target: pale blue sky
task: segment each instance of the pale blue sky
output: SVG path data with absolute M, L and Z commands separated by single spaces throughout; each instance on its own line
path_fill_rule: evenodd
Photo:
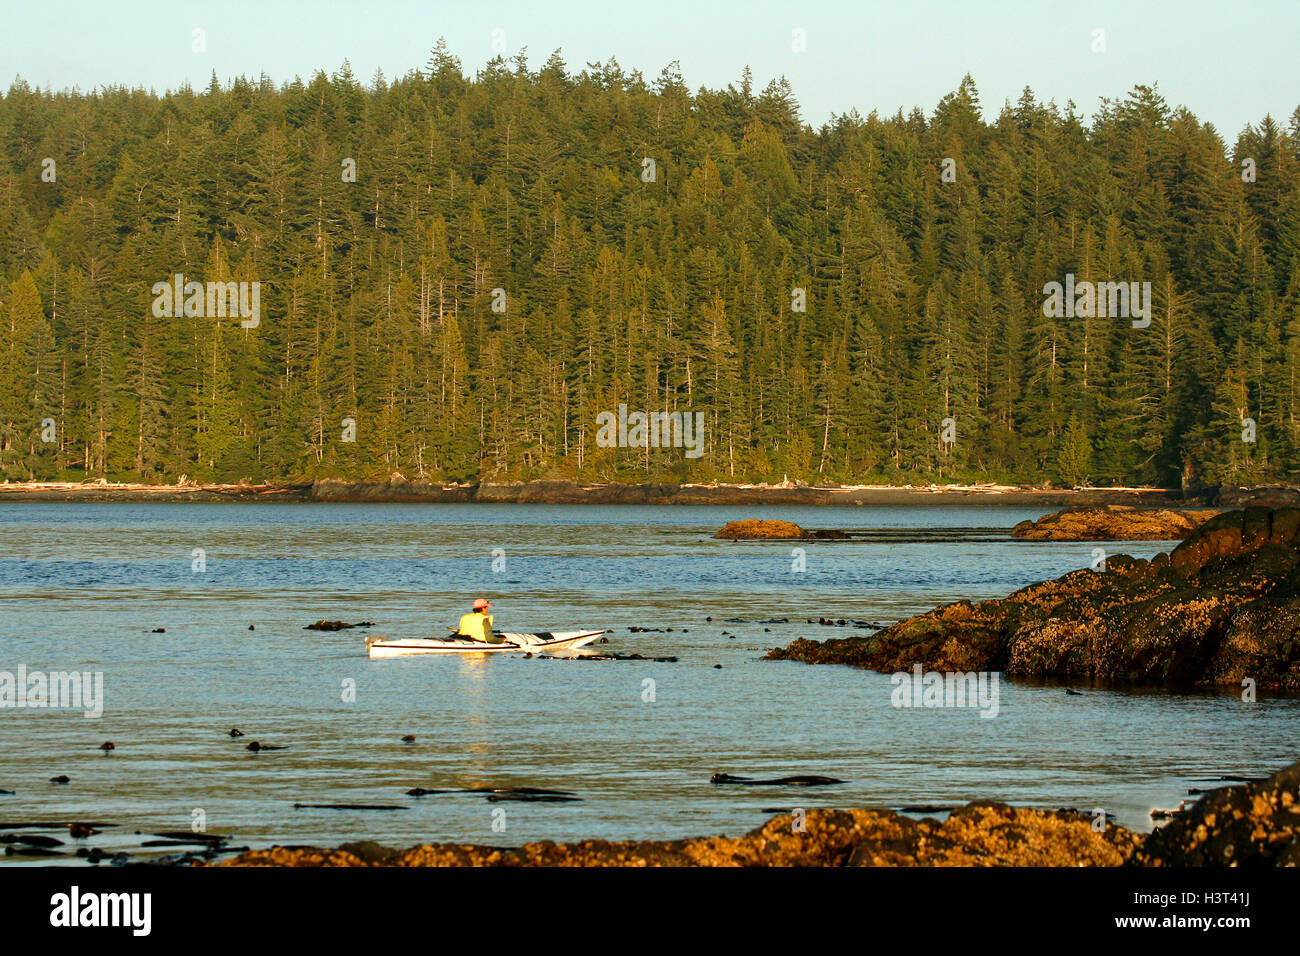
M 268 73 L 277 83 L 321 68 L 333 72 L 346 57 L 363 83 L 380 67 L 390 78 L 424 65 L 430 47 L 442 34 L 470 73 L 492 58 L 493 29 L 504 29 L 507 57 L 525 46 L 532 69 L 561 47 L 571 72 L 613 55 L 626 70 L 639 69 L 652 81 L 669 61 L 679 59 L 688 87 L 725 87 L 750 64 L 758 88 L 782 73 L 791 80 L 805 120 L 817 127 L 836 112 L 922 108 L 927 112 L 970 71 L 978 85 L 987 116 L 1029 84 L 1042 99 L 1073 100 L 1089 115 L 1103 96 L 1120 97 L 1136 83 L 1155 83 L 1173 106 L 1186 105 L 1231 141 L 1244 125 L 1270 112 L 1283 124 L 1300 102 L 1300 0 L 1137 0 L 1067 3 L 1050 0 L 984 0 L 881 3 L 873 0 L 557 0 L 361 0 L 226 0 L 222 2 L 143 0 L 40 0 L 6 6 L 0 45 L 0 87 L 19 75 L 34 85 L 87 89 L 111 82 L 165 91 L 187 81 L 202 88 L 214 69 L 223 82 L 236 75 Z M 207 52 L 191 52 L 191 30 L 206 30 Z M 806 30 L 807 52 L 792 51 L 792 30 Z M 1105 29 L 1106 53 L 1092 52 L 1093 29 Z

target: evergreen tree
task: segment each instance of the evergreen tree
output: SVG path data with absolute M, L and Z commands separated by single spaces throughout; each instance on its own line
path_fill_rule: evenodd
M 1058 471 L 1061 481 L 1067 486 L 1074 487 L 1080 485 L 1088 478 L 1091 465 L 1092 453 L 1091 445 L 1086 429 L 1077 415 L 1072 415 L 1061 439 L 1058 460 Z
M 676 63 L 649 80 L 611 59 L 572 73 L 558 50 L 534 71 L 523 54 L 496 58 L 471 79 L 441 39 L 422 70 L 360 84 L 347 63 L 277 87 L 263 76 L 156 94 L 118 88 L 45 94 L 15 80 L 0 108 L 0 468 L 6 478 L 216 479 L 415 478 L 470 481 L 556 477 L 583 480 L 1087 481 L 1104 484 L 1296 480 L 1300 466 L 1300 113 L 1250 124 L 1228 147 L 1213 128 L 1144 85 L 1103 105 L 1091 123 L 1026 91 L 986 124 L 971 76 L 927 113 L 844 113 L 816 131 L 802 121 L 794 88 L 782 77 L 762 85 L 748 70 L 727 89 L 690 92 Z M 705 454 L 595 446 L 596 415 L 624 403 L 637 410 L 705 413 Z M 255 329 L 203 313 L 153 314 L 154 286 L 184 281 L 259 283 L 262 319 Z M 1150 319 L 1045 310 L 1045 286 L 1076 281 L 1151 284 Z M 76 139 L 53 184 L 40 181 L 40 160 Z M 1242 441 L 1243 418 L 1254 421 L 1256 442 Z M 943 441 L 945 419 L 956 421 L 957 442 Z M 356 442 L 343 441 L 345 418 L 356 422 Z

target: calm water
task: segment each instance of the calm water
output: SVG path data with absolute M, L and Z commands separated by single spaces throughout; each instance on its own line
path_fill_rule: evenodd
M 232 834 L 235 845 L 331 844 L 368 837 L 399 848 L 430 840 L 514 844 L 542 839 L 659 838 L 742 833 L 766 820 L 765 807 L 951 805 L 983 797 L 1042 807 L 1105 807 L 1125 826 L 1149 830 L 1149 809 L 1170 806 L 1220 775 L 1259 775 L 1295 760 L 1300 701 L 1093 691 L 1070 697 L 1061 689 L 1001 684 L 999 717 L 983 720 L 976 709 L 895 709 L 889 676 L 842 668 L 758 661 L 763 652 L 801 635 L 819 639 L 862 632 L 807 624 L 819 616 L 889 622 L 957 598 L 993 597 L 1092 563 L 1094 544 L 1010 541 L 1004 530 L 1041 511 L 983 506 L 828 509 L 797 508 L 388 505 L 104 505 L 0 504 L 0 669 L 103 671 L 106 703 L 98 721 L 70 711 L 0 709 L 0 790 L 0 821 L 96 819 L 121 825 L 84 844 L 132 850 L 156 830 L 188 830 L 197 808 L 211 832 Z M 541 660 L 514 655 L 367 660 L 364 637 L 442 634 L 478 593 L 493 597 L 500 630 L 613 628 L 608 651 L 679 657 L 678 662 Z M 806 571 L 792 572 L 791 545 L 710 541 L 724 521 L 760 514 L 816 527 L 908 531 L 859 541 L 806 544 Z M 583 797 L 574 804 L 489 803 L 480 795 L 405 796 L 406 789 L 486 786 L 565 788 Z M 718 771 L 747 775 L 828 774 L 848 783 L 818 790 L 712 787 L 708 777 Z M 294 803 L 383 803 L 410 808 L 391 812 L 294 809 Z M 318 633 L 303 628 L 320 618 L 377 622 L 373 629 Z M 289 749 L 252 755 L 244 747 L 253 738 Z M 1136 543 L 1122 550 L 1148 557 L 1168 545 Z M 206 570 L 194 572 L 194 549 L 205 552 Z M 631 626 L 673 629 L 662 633 L 630 633 Z M 106 739 L 117 745 L 108 757 L 94 749 Z M 937 536 L 933 529 L 983 529 Z

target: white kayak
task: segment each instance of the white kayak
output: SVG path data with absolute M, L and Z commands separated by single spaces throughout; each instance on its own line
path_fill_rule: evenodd
M 526 651 L 535 653 L 574 650 L 590 644 L 608 632 L 607 630 L 590 631 L 544 632 L 529 634 L 501 632 L 497 635 L 503 639 L 503 643 L 491 644 L 465 639 L 400 639 L 370 638 L 366 643 L 369 658 L 383 658 L 424 654 L 491 653 Z

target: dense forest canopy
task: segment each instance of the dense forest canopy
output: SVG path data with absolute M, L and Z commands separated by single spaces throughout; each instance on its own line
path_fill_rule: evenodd
M 265 77 L 159 95 L 123 88 L 53 93 L 16 81 L 0 102 L 0 474 L 9 479 L 280 480 L 320 477 L 491 480 L 556 477 L 623 481 L 794 480 L 853 482 L 971 480 L 1108 485 L 1243 482 L 1300 477 L 1300 114 L 1247 126 L 1230 149 L 1215 130 L 1145 86 L 1101 106 L 1089 126 L 1072 105 L 1041 104 L 1028 89 L 987 124 L 970 76 L 928 116 L 845 113 L 817 131 L 804 124 L 785 80 L 690 93 L 673 63 L 652 82 L 610 60 L 572 74 L 557 51 L 536 71 L 521 56 L 495 60 L 470 80 L 441 41 L 423 71 L 362 85 L 348 68 L 278 87 Z M 597 416 L 618 408 L 705 413 L 704 452 L 597 445 Z M 1072 281 L 1149 283 L 1153 311 L 1145 327 L 1122 316 L 1045 315 L 1045 285 Z M 260 322 L 158 311 L 154 287 L 180 274 L 187 281 L 260 283 Z

